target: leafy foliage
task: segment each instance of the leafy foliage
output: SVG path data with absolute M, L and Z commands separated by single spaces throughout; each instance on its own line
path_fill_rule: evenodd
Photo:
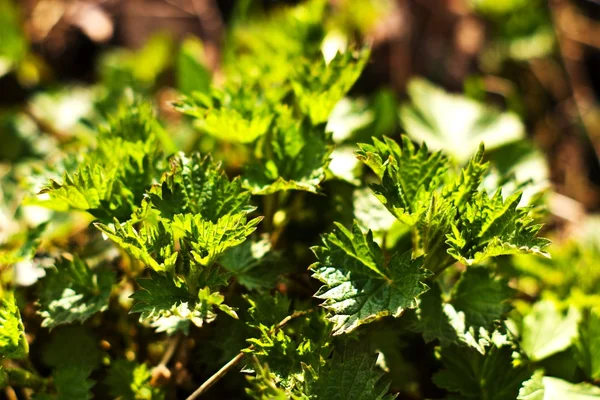
M 286 269 L 281 265 L 286 262 L 280 254 L 272 249 L 269 239 L 263 238 L 259 240 L 247 240 L 240 245 L 227 250 L 218 260 L 221 266 L 236 277 L 240 283 L 249 289 L 262 289 L 266 290 L 274 286 L 278 276 Z
M 124 249 L 130 255 L 155 271 L 171 271 L 176 265 L 178 254 L 175 249 L 175 241 L 171 228 L 161 221 L 155 226 L 149 224 L 145 225 L 138 231 L 135 230 L 132 221 L 127 221 L 124 225 L 120 224 L 116 219 L 112 227 L 97 222 L 95 226 L 99 229 L 109 238 Z
M 174 104 L 178 111 L 195 118 L 195 126 L 209 134 L 230 142 L 250 143 L 266 133 L 273 117 L 267 104 L 256 103 L 255 94 L 246 87 L 234 85 L 221 90 L 214 89 L 208 94 L 197 92 L 192 93 L 191 97 L 185 98 Z
M 379 140 L 374 138 L 374 145 L 361 145 L 356 155 L 381 178 L 381 184 L 375 184 L 371 186 L 375 195 L 398 220 L 413 227 L 414 235 L 420 238 L 419 247 L 426 254 L 425 266 L 435 272 L 444 269 L 454 261 L 448 255 L 466 265 L 478 264 L 491 257 L 508 254 L 531 253 L 547 256 L 543 249 L 550 243 L 547 239 L 536 237 L 542 225 L 536 223 L 532 216 L 533 206 L 519 207 L 521 194 L 517 192 L 504 199 L 500 190 L 491 198 L 480 186 L 489 164 L 483 162 L 484 149 L 482 145 L 466 166 L 456 176 L 450 171 L 447 159 L 440 152 L 429 155 L 425 145 L 418 149 L 405 136 L 402 148 L 390 139 Z
M 545 376 L 538 370 L 531 379 L 525 382 L 519 393 L 518 399 L 523 400 L 550 400 L 567 398 L 577 400 L 588 400 L 595 399 L 600 397 L 600 388 L 586 383 L 573 384 L 561 379 Z
M 325 123 L 335 106 L 351 88 L 359 76 L 370 55 L 369 51 L 365 49 L 354 59 L 352 52 L 337 53 L 328 63 L 323 58 L 315 64 L 306 63 L 300 65 L 300 69 L 292 79 L 292 87 L 300 108 L 303 113 L 309 116 L 313 124 Z
M 551 301 L 546 301 L 537 303 L 532 310 L 523 320 L 523 338 L 522 345 L 523 349 L 530 358 L 534 360 L 540 360 L 570 347 L 577 335 L 577 324 L 580 317 L 578 311 L 574 308 L 570 309 L 566 316 L 562 314 Z
M 0 357 L 5 358 L 20 358 L 26 356 L 29 350 L 28 343 L 25 336 L 23 325 L 18 307 L 13 293 L 9 292 L 3 294 L 0 300 Z
M 238 177 L 231 182 L 218 164 L 214 164 L 210 156 L 201 158 L 199 153 L 195 153 L 189 158 L 181 153 L 170 159 L 171 170 L 162 176 L 160 190 L 153 190 L 149 194 L 152 205 L 164 218 L 172 218 L 177 214 L 189 213 L 194 214 L 200 214 L 205 219 L 214 222 L 225 215 L 245 211 L 251 211 L 253 207 L 249 207 L 250 194 L 241 188 L 241 183 Z
M 318 377 L 315 382 L 309 385 L 310 398 L 349 399 L 391 400 L 397 396 L 387 394 L 389 386 L 382 372 L 377 370 L 375 363 L 377 356 L 369 353 L 357 345 L 346 345 L 339 351 L 334 353 L 330 362 L 318 371 Z
M 416 307 L 416 298 L 426 290 L 426 286 L 421 282 L 427 274 L 421 268 L 421 259 L 411 259 L 410 253 L 395 253 L 387 263 L 381 250 L 375 243 L 371 232 L 364 235 L 356 222 L 351 232 L 337 224 L 337 230 L 323 238 L 324 246 L 313 248 L 319 262 L 310 267 L 315 271 L 313 276 L 324 284 L 315 296 L 326 301 L 322 304 L 330 313 L 329 319 L 334 323 L 334 334 L 350 333 L 359 326 L 389 315 L 399 317 L 405 309 Z
M 513 367 L 511 357 L 512 349 L 506 345 L 497 347 L 492 345 L 487 355 L 483 355 L 472 349 L 465 349 L 455 346 L 442 348 L 441 355 L 445 368 L 434 375 L 433 379 L 435 384 L 452 392 L 460 394 L 461 398 L 470 399 L 514 399 L 517 395 L 522 382 L 531 375 L 526 367 Z
M 323 132 L 323 126 L 313 126 L 305 122 L 295 121 L 291 115 L 291 110 L 283 108 L 272 135 L 263 142 L 262 155 L 256 159 L 254 164 L 248 167 L 244 175 L 244 186 L 250 189 L 253 194 L 268 194 L 284 190 L 302 190 L 312 192 L 317 192 L 320 183 L 325 177 L 325 170 L 328 164 L 330 154 L 332 149 L 329 145 L 330 135 Z
M 113 218 L 124 219 L 129 217 L 141 203 L 145 189 L 149 189 L 155 174 L 160 171 L 156 161 L 158 139 L 157 132 L 161 129 L 153 114 L 152 106 L 147 103 L 137 102 L 132 105 L 125 103 L 121 106 L 118 114 L 110 119 L 107 126 L 100 128 L 97 147 L 86 155 L 73 173 L 65 172 L 61 183 L 52 180 L 39 194 L 49 196 L 50 201 L 39 203 L 45 206 L 87 211 L 95 217 L 108 222 Z
M 107 11 L 94 5 L 69 9 L 52 30 L 41 35 L 37 18 L 52 2 L 36 2 L 25 32 L 39 44 L 29 47 L 12 0 L 0 0 L 0 73 L 3 83 L 22 85 L 25 102 L 0 110 L 1 161 L 0 226 L 0 386 L 7 394 L 42 399 L 166 399 L 202 395 L 214 398 L 308 399 L 561 399 L 598 397 L 600 377 L 600 289 L 598 224 L 578 225 L 578 217 L 547 225 L 543 232 L 561 239 L 556 245 L 541 237 L 545 198 L 537 192 L 548 171 L 517 115 L 525 115 L 540 136 L 530 99 L 538 93 L 535 89 L 521 101 L 518 91 L 529 86 L 507 81 L 498 66 L 504 58 L 527 59 L 527 30 L 548 27 L 545 11 L 537 22 L 531 13 L 539 2 L 477 0 L 467 4 L 485 20 L 485 35 L 496 47 L 469 64 L 486 76 L 466 78 L 466 95 L 450 94 L 421 79 L 412 79 L 403 93 L 404 76 L 389 86 L 388 72 L 396 77 L 396 35 L 380 20 L 394 22 L 407 11 L 382 0 L 306 0 L 293 6 L 236 0 L 220 34 L 201 24 L 211 42 L 190 36 L 179 43 L 159 33 L 137 50 L 113 50 L 100 56 L 97 84 L 48 90 L 34 83 L 53 76 L 33 53 L 70 23 L 91 39 L 82 15 L 102 16 Z M 470 38 L 483 21 L 462 12 L 453 42 L 461 49 L 459 60 L 451 56 L 454 76 L 474 53 Z M 513 111 L 504 112 L 486 107 L 492 90 Z M 547 87 L 542 59 L 527 64 Z M 502 20 L 516 25 L 497 36 L 489 37 Z M 447 70 L 427 63 L 422 72 Z M 207 11 L 180 6 L 182 13 Z M 378 43 L 371 61 L 370 42 Z M 443 73 L 435 81 L 449 83 Z
M 44 362 L 53 369 L 52 375 L 55 383 L 56 399 L 92 399 L 91 389 L 97 383 L 90 378 L 91 373 L 100 365 L 102 354 L 95 339 L 86 329 L 79 326 L 69 326 L 58 329 L 51 341 L 47 346 L 43 355 Z
M 416 78 L 409 82 L 408 93 L 412 102 L 403 105 L 400 110 L 400 119 L 405 130 L 411 138 L 427 142 L 430 147 L 435 150 L 445 149 L 450 155 L 461 163 L 466 162 L 482 141 L 491 149 L 524 138 L 524 126 L 515 115 L 510 113 L 501 113 L 475 101 L 458 95 L 449 94 L 425 80 Z
M 138 282 L 142 289 L 136 292 L 131 296 L 136 302 L 130 312 L 135 313 L 141 313 L 140 321 L 149 320 L 154 327 L 160 332 L 175 333 L 178 329 L 188 332 L 190 322 L 200 327 L 205 323 L 212 322 L 216 317 L 213 308 L 215 307 L 237 318 L 233 309 L 223 303 L 223 296 L 218 293 L 212 293 L 208 287 L 199 290 L 197 297 L 192 296 L 180 282 L 176 282 L 171 278 L 151 272 L 149 279 L 139 279 Z
M 125 400 L 158 400 L 164 398 L 164 394 L 159 388 L 151 387 L 151 374 L 146 365 L 121 359 L 117 360 L 112 363 L 105 382 L 109 388 L 111 396 Z
M 94 271 L 79 257 L 75 256 L 72 261 L 65 259 L 60 260 L 55 264 L 55 269 L 47 271 L 47 275 L 43 280 L 43 288 L 39 295 L 40 308 L 39 313 L 43 319 L 42 326 L 52 328 L 59 325 L 77 322 L 83 322 L 96 313 L 106 310 L 114 281 L 114 274 L 106 268 Z

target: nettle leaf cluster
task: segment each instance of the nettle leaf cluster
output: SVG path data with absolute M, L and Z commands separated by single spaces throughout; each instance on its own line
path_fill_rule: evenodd
M 192 140 L 186 141 L 160 118 L 155 106 L 138 92 L 149 91 L 167 63 L 169 45 L 156 39 L 140 50 L 106 57 L 103 78 L 107 90 L 98 101 L 97 125 L 87 140 L 73 140 L 56 149 L 61 161 L 46 170 L 48 177 L 36 197 L 25 203 L 53 210 L 52 221 L 30 230 L 9 249 L 0 249 L 1 263 L 40 270 L 40 280 L 29 290 L 0 290 L 0 387 L 25 387 L 39 399 L 166 399 L 203 396 L 264 399 L 363 399 L 428 398 L 505 400 L 568 398 L 570 392 L 582 398 L 597 397 L 600 374 L 600 321 L 595 294 L 600 279 L 578 247 L 557 251 L 562 268 L 548 256 L 549 240 L 540 236 L 542 208 L 537 198 L 524 200 L 520 183 L 498 171 L 482 144 L 470 154 L 475 139 L 483 138 L 500 147 L 498 137 L 515 119 L 471 100 L 449 96 L 419 80 L 410 87 L 412 101 L 397 110 L 408 136 L 376 131 L 371 141 L 346 136 L 343 144 L 353 146 L 357 172 L 352 184 L 338 178 L 329 167 L 335 143 L 330 129 L 333 109 L 345 100 L 371 57 L 368 47 L 345 45 L 330 53 L 324 50 L 333 19 L 326 1 L 317 0 L 233 26 L 224 53 L 223 82 L 210 82 L 210 73 L 195 57 L 202 43 L 189 38 L 182 46 L 177 60 L 181 97 L 171 105 Z M 459 136 L 470 140 L 465 148 L 456 146 L 449 126 L 444 125 L 446 103 L 470 116 Z M 430 138 L 436 151 L 431 152 L 421 138 Z M 579 273 L 564 267 L 576 261 Z M 340 208 L 333 199 L 348 197 Z M 441 107 L 426 108 L 428 98 Z M 520 129 L 509 141 L 522 138 Z

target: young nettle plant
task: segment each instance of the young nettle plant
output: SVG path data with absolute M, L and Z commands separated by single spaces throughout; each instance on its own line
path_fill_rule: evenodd
M 494 258 L 502 255 L 532 253 L 544 256 L 548 241 L 537 236 L 541 226 L 532 218 L 533 206 L 520 206 L 520 193 L 503 196 L 501 187 L 491 196 L 481 185 L 490 164 L 485 162 L 483 145 L 461 170 L 440 152 L 430 153 L 425 145 L 417 147 L 405 136 L 399 143 L 389 138 L 373 139 L 373 144 L 360 144 L 356 156 L 374 172 L 373 194 L 409 233 L 409 240 L 388 248 L 377 243 L 373 233 L 356 221 L 349 227 L 339 224 L 322 238 L 322 246 L 312 247 L 318 261 L 309 267 L 322 286 L 314 295 L 322 304 L 292 299 L 275 290 L 286 261 L 272 247 L 268 230 L 265 237 L 252 236 L 262 220 L 252 203 L 252 194 L 270 196 L 288 190 L 318 191 L 327 163 L 329 138 L 322 126 L 279 106 L 262 144 L 265 163 L 250 164 L 242 176 L 231 179 L 210 156 L 174 154 L 165 163 L 159 151 L 158 125 L 149 106 L 141 103 L 121 112 L 101 131 L 95 148 L 86 154 L 74 173 L 65 173 L 63 183 L 53 182 L 41 192 L 50 198 L 43 203 L 59 209 L 86 210 L 98 219 L 93 225 L 130 257 L 130 264 L 146 266 L 148 273 L 131 270 L 140 288 L 132 294 L 131 313 L 140 313 L 140 322 L 175 338 L 192 334 L 192 326 L 204 329 L 221 312 L 241 321 L 233 326 L 250 344 L 192 394 L 191 399 L 203 393 L 240 362 L 251 375 L 246 392 L 254 398 L 374 398 L 391 398 L 389 381 L 376 364 L 377 357 L 367 339 L 370 325 L 385 317 L 395 317 L 404 330 L 422 335 L 424 342 L 438 342 L 441 362 L 446 367 L 433 376 L 434 384 L 464 398 L 482 398 L 482 393 L 496 393 L 494 399 L 514 398 L 531 373 L 524 364 L 515 366 L 513 352 L 518 349 L 504 323 L 513 289 L 494 270 Z M 108 262 L 90 263 L 76 255 L 60 259 L 41 281 L 38 302 L 43 327 L 53 328 L 85 321 L 106 309 L 118 280 Z M 81 368 L 74 370 L 51 358 L 48 365 L 54 366 L 53 380 L 30 376 L 27 384 L 49 395 L 67 393 L 78 379 L 77 391 L 87 397 L 94 383 L 89 376 L 100 367 L 99 355 L 79 360 Z M 165 395 L 160 388 L 151 386 L 151 373 L 144 364 L 115 359 L 104 381 L 114 395 L 149 393 L 153 399 Z M 22 357 L 28 352 L 22 325 L 11 292 L 3 297 L 3 333 L 2 350 L 5 357 Z M 75 336 L 82 346 L 93 346 L 93 340 L 83 328 L 71 327 L 59 331 L 49 351 L 57 351 Z M 456 282 L 448 281 L 445 271 L 457 262 L 466 267 Z M 118 377 L 124 371 L 139 380 L 126 391 Z M 234 281 L 242 285 L 246 306 L 230 294 Z M 2 374 L 4 380 L 26 372 L 11 368 Z M 344 384 L 349 376 L 357 377 L 354 386 Z M 497 380 L 485 378 L 498 373 L 504 378 Z M 356 344 L 343 338 L 362 340 Z M 390 356 L 380 350 L 380 358 Z

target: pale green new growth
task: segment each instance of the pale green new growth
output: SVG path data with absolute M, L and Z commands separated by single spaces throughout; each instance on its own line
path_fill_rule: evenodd
M 360 149 L 356 154 L 358 159 L 362 161 L 368 166 L 382 179 L 382 183 L 371 186 L 374 193 L 390 212 L 403 222 L 412 225 L 422 216 L 428 206 L 431 193 L 438 188 L 448 167 L 447 159 L 439 152 L 430 155 L 425 144 L 419 148 L 415 147 L 406 136 L 402 138 L 402 147 L 391 139 L 384 137 L 384 141 L 373 138 L 374 145 L 359 144 Z
M 543 376 L 543 371 L 538 371 L 528 380 L 524 382 L 517 398 L 521 400 L 595 400 L 600 399 L 600 388 L 587 383 L 582 383 L 574 384 L 558 378 L 547 376 Z
M 205 219 L 214 222 L 227 214 L 233 214 L 239 212 L 248 212 L 254 209 L 249 205 L 250 193 L 242 189 L 240 179 L 236 178 L 230 181 L 218 163 L 213 163 L 211 156 L 201 157 L 199 153 L 194 153 L 188 158 L 182 152 L 170 158 L 171 170 L 163 175 L 160 187 L 153 188 L 149 194 L 153 207 L 159 211 L 164 218 L 172 218 L 178 214 L 200 214 Z
M 248 236 L 254 232 L 258 224 L 262 221 L 262 217 L 255 218 L 248 221 L 246 212 L 234 214 L 229 214 L 220 218 L 214 223 L 208 220 L 204 220 L 200 214 L 195 215 L 189 214 L 175 216 L 174 228 L 183 234 L 182 242 L 189 246 L 193 260 L 200 266 L 209 266 L 215 261 L 228 249 L 244 242 Z
M 313 276 L 324 284 L 314 297 L 325 300 L 322 305 L 329 311 L 329 318 L 334 324 L 333 333 L 337 335 L 351 332 L 360 325 L 369 323 L 388 315 L 396 317 L 400 316 L 405 309 L 417 307 L 416 299 L 428 288 L 422 283 L 427 274 L 421 267 L 422 259 L 412 259 L 410 252 L 402 254 L 396 253 L 387 262 L 384 258 L 383 252 L 373 240 L 372 233 L 364 234 L 355 221 L 352 232 L 338 224 L 335 231 L 323 237 L 323 247 L 313 247 L 318 262 L 312 265 Z
M 360 75 L 369 58 L 371 52 L 367 49 L 363 49 L 356 56 L 350 51 L 339 53 L 328 63 L 322 58 L 313 63 L 307 62 L 301 63 L 291 80 L 292 87 L 300 109 L 304 114 L 309 116 L 314 125 L 326 122 L 335 106 L 351 88 Z
M 86 211 L 102 221 L 110 221 L 114 218 L 126 219 L 139 207 L 145 191 L 150 188 L 155 175 L 159 171 L 156 160 L 158 146 L 157 131 L 161 129 L 153 114 L 152 106 L 147 103 L 123 104 L 118 114 L 109 120 L 109 125 L 100 129 L 96 148 L 84 156 L 74 173 L 65 172 L 61 183 L 52 180 L 39 194 L 47 194 L 50 200 L 42 200 L 37 203 L 44 206 Z
M 0 359 L 5 358 L 21 358 L 28 354 L 29 350 L 29 346 L 25 336 L 24 329 L 19 310 L 17 306 L 13 292 L 6 292 L 1 294 L 0 303 Z
M 244 186 L 254 194 L 265 195 L 279 191 L 294 190 L 317 192 L 321 181 L 325 178 L 325 174 L 332 148 L 330 144 L 330 134 L 324 132 L 324 125 L 313 126 L 307 122 L 293 119 L 290 108 L 281 107 L 272 134 L 266 136 L 261 148 L 261 155 L 245 169 L 243 180 Z
M 231 142 L 250 143 L 266 133 L 273 118 L 270 105 L 264 101 L 256 102 L 256 92 L 245 85 L 230 85 L 222 89 L 212 89 L 209 94 L 195 92 L 174 104 L 176 109 L 180 112 L 195 118 L 195 126 L 201 130 L 220 139 Z
M 443 149 L 454 159 L 461 163 L 465 163 L 477 149 L 480 142 L 485 142 L 487 147 L 491 149 L 524 138 L 525 134 L 524 126 L 517 116 L 512 113 L 502 113 L 466 97 L 459 95 L 450 94 L 428 82 L 422 79 L 412 79 L 408 85 L 408 93 L 412 102 L 402 105 L 400 112 L 400 118 L 403 126 L 407 133 L 412 139 L 427 142 L 430 148 L 437 150 Z
M 109 226 L 99 223 L 93 224 L 99 229 L 109 238 L 118 245 L 130 255 L 152 269 L 158 272 L 170 271 L 174 269 L 178 257 L 178 253 L 175 249 L 175 243 L 172 230 L 165 222 L 161 221 L 155 226 L 148 224 L 144 224 L 138 231 L 133 227 L 134 223 L 130 220 L 123 224 L 115 219 L 113 225 Z
M 370 167 L 382 181 L 371 186 L 376 196 L 399 220 L 412 228 L 417 254 L 425 254 L 425 267 L 437 273 L 457 260 L 466 265 L 478 264 L 489 258 L 509 254 L 531 253 L 548 256 L 544 249 L 549 243 L 548 239 L 537 237 L 542 224 L 536 224 L 532 216 L 533 206 L 519 207 L 521 193 L 514 193 L 504 200 L 500 188 L 492 198 L 480 186 L 489 164 L 483 162 L 484 149 L 482 144 L 466 166 L 456 175 L 449 167 L 449 161 L 440 153 L 429 154 L 425 145 L 417 149 L 407 137 L 402 137 L 402 147 L 386 137 L 383 141 L 373 139 L 375 145 L 359 144 L 360 150 L 356 153 L 357 157 Z
M 564 350 L 570 347 L 574 342 L 578 334 L 577 327 L 580 315 L 576 308 L 570 308 L 565 316 L 552 301 L 545 300 L 536 303 L 530 313 L 526 315 L 523 320 L 522 337 L 521 346 L 530 359 L 534 361 L 538 361 Z
M 465 211 L 461 216 L 461 225 L 451 227 L 453 232 L 448 234 L 449 253 L 466 266 L 480 263 L 487 258 L 500 255 L 530 253 L 549 256 L 543 249 L 549 244 L 549 240 L 536 236 L 541 228 L 541 224 L 535 224 L 533 219 L 529 215 L 530 207 L 517 207 L 521 197 L 520 193 L 513 194 L 504 200 L 499 189 L 493 197 L 489 197 L 485 191 L 480 192 L 467 206 Z

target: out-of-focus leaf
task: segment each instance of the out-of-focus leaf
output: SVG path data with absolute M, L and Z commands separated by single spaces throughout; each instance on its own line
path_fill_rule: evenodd
M 580 318 L 580 314 L 576 308 L 570 308 L 567 314 L 563 315 L 553 302 L 549 301 L 541 301 L 534 304 L 532 311 L 526 315 L 523 321 L 522 337 L 521 346 L 530 359 L 534 361 L 539 361 L 568 348 L 573 344 L 578 334 L 577 329 L 578 322 Z
M 211 81 L 211 73 L 203 63 L 204 53 L 203 43 L 198 38 L 190 36 L 183 41 L 177 55 L 177 67 L 176 76 L 178 89 L 183 93 L 188 95 L 195 91 L 208 93 Z
M 21 358 L 28 354 L 29 348 L 19 310 L 17 306 L 16 301 L 12 292 L 5 292 L 0 294 L 0 358 Z
M 547 376 L 543 376 L 542 370 L 534 374 L 532 378 L 525 382 L 519 392 L 518 400 L 561 400 L 565 399 L 574 400 L 594 400 L 600 398 L 600 388 L 586 383 L 582 383 L 574 384 L 561 379 Z
M 108 374 L 104 382 L 108 385 L 111 396 L 124 400 L 162 400 L 165 396 L 163 390 L 151 385 L 152 374 L 145 364 L 141 364 L 131 361 L 121 359 L 113 362 L 110 367 Z
M 422 79 L 414 79 L 409 83 L 408 92 L 412 102 L 404 104 L 400 109 L 400 117 L 402 125 L 408 135 L 417 142 L 426 142 L 429 148 L 433 150 L 443 150 L 461 164 L 466 162 L 477 150 L 482 141 L 490 151 L 505 144 L 524 138 L 525 134 L 524 126 L 515 114 L 507 113 L 501 113 L 475 101 L 458 95 L 450 94 Z

